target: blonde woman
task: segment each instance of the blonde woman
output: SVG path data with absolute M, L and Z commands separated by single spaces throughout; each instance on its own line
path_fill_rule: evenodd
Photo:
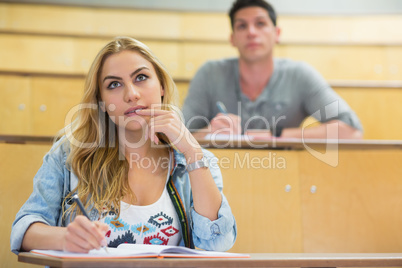
M 33 193 L 19 211 L 13 224 L 11 238 L 11 250 L 16 253 L 33 249 L 50 249 L 77 252 L 85 252 L 105 246 L 115 247 L 122 243 L 177 245 L 208 250 L 225 251 L 232 247 L 236 237 L 236 224 L 228 203 L 222 192 L 222 176 L 216 164 L 208 166 L 213 155 L 201 147 L 185 127 L 174 105 L 176 90 L 175 84 L 165 68 L 147 46 L 132 38 L 119 37 L 109 43 L 99 52 L 92 65 L 87 77 L 84 96 L 81 104 L 73 113 L 74 122 L 64 129 L 64 133 L 45 157 L 42 165 L 35 177 Z M 89 215 L 89 219 L 85 217 L 71 198 L 76 193 L 79 197 Z

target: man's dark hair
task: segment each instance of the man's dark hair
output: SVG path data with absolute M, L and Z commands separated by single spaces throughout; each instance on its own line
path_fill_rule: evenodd
M 231 23 L 232 30 L 233 30 L 234 24 L 234 19 L 235 13 L 241 9 L 249 7 L 260 7 L 264 9 L 268 12 L 270 18 L 273 23 L 274 26 L 276 26 L 277 15 L 273 7 L 267 2 L 263 0 L 236 0 L 233 4 L 229 12 L 229 15 Z

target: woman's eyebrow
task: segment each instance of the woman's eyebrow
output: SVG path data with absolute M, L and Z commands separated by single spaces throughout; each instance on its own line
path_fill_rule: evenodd
M 149 71 L 149 68 L 148 68 L 144 66 L 145 67 L 141 67 L 136 70 L 130 74 L 130 77 L 132 77 L 136 74 L 144 69 L 148 69 Z M 106 76 L 103 80 L 103 82 L 108 79 L 122 80 L 122 78 L 117 76 Z
M 150 69 L 145 66 L 143 67 L 141 67 L 136 70 L 132 73 L 131 73 L 130 77 L 132 77 L 136 74 L 144 69 L 148 69 L 148 70 Z
M 103 80 L 103 82 L 108 79 L 122 80 L 122 78 L 121 77 L 113 76 L 106 76 Z

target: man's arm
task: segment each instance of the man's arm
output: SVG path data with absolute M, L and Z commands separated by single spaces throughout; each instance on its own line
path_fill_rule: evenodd
M 306 64 L 305 64 L 301 71 L 300 76 L 306 91 L 304 96 L 303 105 L 306 112 L 321 122 L 321 125 L 316 127 L 306 128 L 304 130 L 304 138 L 324 138 L 327 136 L 331 136 L 332 134 L 326 132 L 338 133 L 339 139 L 362 138 L 363 133 L 361 123 L 358 117 L 344 99 L 332 89 L 318 71 Z M 290 129 L 288 135 L 291 136 L 298 136 L 296 129 Z M 333 130 L 327 130 L 331 124 L 337 123 Z

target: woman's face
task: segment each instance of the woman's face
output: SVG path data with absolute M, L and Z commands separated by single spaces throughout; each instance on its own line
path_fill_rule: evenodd
M 139 116 L 135 111 L 139 109 L 149 109 L 161 104 L 161 97 L 165 94 L 163 89 L 152 64 L 141 56 L 138 52 L 125 50 L 118 53 L 108 56 L 104 63 L 100 77 L 100 92 L 101 98 L 104 103 L 103 110 L 107 112 L 114 123 L 120 128 L 135 131 L 145 127 L 149 120 L 149 116 Z

